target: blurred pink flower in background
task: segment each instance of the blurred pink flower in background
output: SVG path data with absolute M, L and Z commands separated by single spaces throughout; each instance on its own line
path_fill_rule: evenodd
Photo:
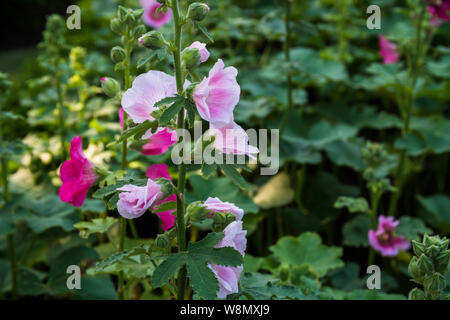
M 208 266 L 214 273 L 219 283 L 219 290 L 217 294 L 217 298 L 224 298 L 228 295 L 239 291 L 239 288 L 238 284 L 240 275 L 243 269 L 243 265 L 236 267 L 226 266 L 222 266 L 214 264 L 208 264 Z M 236 250 L 244 257 L 247 242 L 246 237 L 247 231 L 242 229 L 242 221 L 234 221 L 227 226 L 224 230 L 224 237 L 216 246 L 216 248 L 227 247 L 232 247 Z
M 117 189 L 119 191 L 124 191 L 119 194 L 119 199 L 117 203 L 117 207 L 119 214 L 125 218 L 130 219 L 138 218 L 139 217 L 146 212 L 147 209 L 151 207 L 154 202 L 160 199 L 164 195 L 161 190 L 161 186 L 151 179 L 148 179 L 146 186 L 137 186 L 129 184 Z
M 438 26 L 440 25 L 441 21 L 444 21 L 449 22 L 450 20 L 450 16 L 448 15 L 448 11 L 450 11 L 450 0 L 429 0 L 426 2 L 430 5 L 428 5 L 428 10 L 431 15 L 431 20 L 433 25 Z
M 64 162 L 61 167 L 60 172 L 60 176 L 62 183 L 62 185 L 59 190 L 59 196 L 61 201 L 70 203 L 76 207 L 83 205 L 89 189 L 95 182 L 97 180 L 97 176 L 93 170 L 94 166 L 84 155 L 82 147 L 82 140 L 81 135 L 72 139 L 70 147 L 70 155 L 71 159 Z
M 198 41 L 194 41 L 189 47 L 190 48 L 195 48 L 199 50 L 200 54 L 200 62 L 202 63 L 208 60 L 208 59 L 210 55 L 209 51 L 206 48 L 206 44 Z
M 171 181 L 172 180 L 168 171 L 168 166 L 165 164 L 154 164 L 149 167 L 146 172 L 146 176 L 151 179 L 154 180 L 158 178 L 165 178 Z M 166 231 L 170 229 L 174 226 L 175 222 L 175 217 L 172 213 L 177 210 L 168 210 L 170 211 L 158 212 L 157 214 L 161 221 L 163 230 Z M 158 206 L 165 202 L 172 201 L 176 201 L 176 196 L 177 195 L 173 194 L 162 200 L 156 201 L 153 206 Z
M 380 53 L 383 58 L 384 65 L 385 64 L 392 64 L 397 62 L 399 58 L 399 55 L 396 50 L 396 45 L 393 43 L 387 40 L 385 36 L 381 35 L 379 35 L 379 41 Z
M 144 10 L 143 19 L 146 24 L 156 29 L 160 27 L 169 22 L 172 17 L 172 12 L 170 8 L 168 10 L 166 14 L 161 11 L 156 10 L 163 5 L 154 0 L 140 0 L 141 5 Z
M 217 127 L 221 127 L 232 122 L 233 120 L 233 112 L 235 107 L 239 101 L 240 97 L 240 87 L 236 80 L 236 78 L 238 71 L 233 67 L 224 68 L 224 62 L 219 58 L 218 60 L 209 72 L 209 76 L 204 78 L 194 90 L 193 97 L 199 113 L 203 119 L 213 124 Z
M 383 256 L 392 257 L 397 255 L 400 250 L 407 250 L 410 246 L 410 242 L 402 236 L 395 236 L 394 232 L 398 225 L 400 221 L 395 221 L 393 217 L 380 216 L 378 220 L 378 227 L 376 231 L 372 230 L 369 231 L 368 236 L 370 245 L 377 251 L 379 251 Z

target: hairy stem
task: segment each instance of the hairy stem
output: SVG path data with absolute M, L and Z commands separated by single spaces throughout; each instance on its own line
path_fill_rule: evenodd
M 186 228 L 184 218 L 184 194 L 186 174 L 185 163 L 180 163 L 178 170 L 178 177 L 177 188 L 178 192 L 177 197 L 177 206 L 176 225 L 177 231 L 178 251 L 186 251 Z M 182 94 L 183 90 L 183 84 L 181 62 L 181 28 L 179 0 L 174 0 L 172 3 L 172 8 L 174 20 L 174 41 L 175 49 L 173 53 L 174 60 L 175 74 L 178 94 Z M 177 281 L 177 300 L 185 300 L 186 280 L 186 267 L 184 266 L 179 273 Z M 184 108 L 178 113 L 177 128 L 180 129 L 184 128 Z

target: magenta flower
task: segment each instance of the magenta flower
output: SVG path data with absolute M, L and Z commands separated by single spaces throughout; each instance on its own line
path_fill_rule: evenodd
M 217 298 L 224 298 L 228 295 L 239 291 L 238 281 L 243 269 L 243 265 L 236 267 L 226 266 L 222 266 L 210 263 L 208 266 L 213 272 L 218 280 L 219 284 L 219 290 L 217 294 Z M 225 247 L 232 247 L 238 251 L 243 256 L 245 255 L 246 243 L 247 243 L 246 236 L 247 231 L 242 229 L 242 221 L 234 221 L 227 226 L 224 230 L 224 237 L 216 246 L 216 248 Z
M 172 181 L 169 173 L 168 172 L 168 168 L 166 164 L 154 164 L 147 169 L 146 173 L 147 177 L 153 180 L 160 178 L 165 178 Z M 170 211 L 158 212 L 157 214 L 161 221 L 163 230 L 166 231 L 170 229 L 174 226 L 175 222 L 175 217 L 172 213 L 177 210 L 168 210 Z M 173 194 L 163 200 L 159 200 L 154 203 L 154 206 L 158 206 L 165 202 L 172 201 L 176 201 L 176 196 L 177 195 Z
M 240 95 L 240 87 L 236 80 L 237 72 L 236 68 L 232 67 L 224 68 L 224 63 L 220 58 L 210 71 L 208 77 L 205 77 L 195 89 L 193 93 L 193 97 L 199 113 L 203 119 L 213 124 L 217 127 L 221 127 L 232 122 L 233 120 L 233 110 L 239 101 Z
M 208 60 L 208 59 L 210 55 L 209 51 L 206 48 L 206 44 L 198 41 L 194 41 L 189 47 L 190 48 L 195 48 L 199 50 L 200 54 L 200 62 L 202 63 Z
M 146 186 L 137 186 L 129 184 L 117 189 L 119 191 L 124 191 L 119 194 L 119 199 L 117 203 L 117 208 L 120 215 L 127 219 L 132 219 L 137 218 L 144 214 L 148 208 L 150 208 L 155 201 L 159 200 L 165 195 L 161 190 L 161 186 L 151 179 L 148 179 Z
M 118 112 L 119 120 L 120 125 L 123 131 L 124 121 L 124 112 L 122 107 L 121 107 Z
M 140 0 L 141 5 L 144 10 L 143 19 L 146 24 L 156 29 L 160 27 L 169 22 L 172 16 L 172 12 L 170 8 L 168 10 L 166 14 L 161 11 L 156 10 L 163 5 L 154 0 Z
M 61 201 L 70 203 L 76 207 L 83 205 L 89 189 L 93 185 L 97 179 L 97 176 L 93 170 L 94 166 L 85 156 L 82 149 L 82 141 L 81 136 L 72 138 L 70 149 L 70 155 L 71 159 L 64 162 L 61 167 L 60 172 L 60 178 L 62 182 L 62 185 L 59 190 L 59 196 Z
M 177 142 L 177 135 L 175 131 L 171 131 L 166 128 L 159 128 L 157 132 L 153 134 L 149 131 L 141 137 L 144 140 L 149 139 L 150 141 L 146 144 L 142 146 L 141 153 L 145 155 L 158 155 L 166 152 L 170 146 Z
M 244 214 L 243 210 L 232 203 L 226 202 L 221 201 L 219 198 L 215 197 L 214 198 L 210 197 L 204 202 L 205 207 L 206 207 L 210 210 L 211 210 L 212 215 L 217 212 L 230 212 L 236 215 L 236 220 L 241 220 Z
M 407 250 L 410 246 L 410 242 L 402 236 L 395 236 L 394 232 L 400 221 L 394 221 L 394 217 L 388 217 L 380 216 L 378 220 L 378 227 L 376 231 L 372 230 L 369 231 L 368 236 L 370 245 L 377 251 L 378 251 L 384 256 L 388 257 L 392 257 L 397 255 L 399 250 Z
M 248 135 L 243 128 L 234 122 L 232 122 L 220 128 L 216 127 L 212 124 L 210 126 L 209 133 L 208 131 L 209 136 L 215 136 L 215 139 L 213 143 L 213 147 L 218 150 L 225 154 L 246 155 L 253 159 L 256 159 L 256 156 L 259 152 L 258 148 L 249 144 L 249 139 Z
M 386 64 L 392 64 L 397 62 L 399 58 L 399 55 L 396 50 L 396 45 L 393 43 L 389 41 L 382 35 L 379 36 L 379 41 L 380 53 L 383 58 L 383 63 Z
M 448 15 L 448 11 L 450 11 L 450 0 L 430 0 L 426 2 L 428 2 L 429 6 L 428 5 L 428 10 L 431 15 L 431 20 L 433 25 L 439 26 L 440 22 L 443 21 L 449 22 L 450 20 L 450 16 Z

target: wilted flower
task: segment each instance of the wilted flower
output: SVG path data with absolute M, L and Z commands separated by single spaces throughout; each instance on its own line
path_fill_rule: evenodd
M 169 173 L 168 172 L 168 168 L 166 164 L 154 164 L 147 169 L 146 173 L 147 177 L 153 180 L 160 178 L 165 178 L 172 181 Z M 157 215 L 161 219 L 162 227 L 164 231 L 171 229 L 174 225 L 175 221 L 175 217 L 172 213 L 177 210 L 168 210 L 170 211 L 158 212 Z M 162 200 L 156 201 L 153 206 L 158 206 L 165 202 L 172 201 L 176 201 L 176 196 L 177 195 L 173 194 Z
M 394 232 L 398 225 L 400 221 L 395 221 L 393 217 L 388 217 L 380 216 L 378 222 L 378 227 L 376 231 L 372 230 L 369 231 L 368 236 L 370 245 L 376 250 L 380 252 L 384 256 L 392 257 L 397 255 L 399 250 L 407 250 L 410 246 L 410 242 L 402 236 L 395 236 Z
M 222 127 L 233 122 L 233 110 L 239 101 L 240 95 L 240 87 L 236 80 L 237 72 L 236 68 L 232 67 L 224 68 L 224 63 L 220 58 L 210 71 L 208 77 L 205 77 L 195 89 L 193 93 L 193 98 L 197 107 L 198 112 L 203 119 L 213 124 L 217 127 Z
M 119 194 L 119 199 L 117 203 L 117 207 L 119 214 L 125 218 L 130 219 L 138 218 L 139 217 L 146 212 L 146 210 L 152 206 L 156 201 L 161 199 L 165 194 L 161 191 L 161 186 L 157 183 L 151 179 L 148 179 L 146 186 L 137 186 L 129 184 L 117 189 L 119 191 L 124 191 Z
M 71 159 L 64 162 L 61 167 L 60 172 L 60 176 L 62 183 L 62 185 L 59 190 L 59 196 L 61 201 L 70 203 L 74 206 L 77 207 L 81 206 L 84 202 L 90 187 L 95 183 L 97 176 L 93 170 L 94 166 L 85 156 L 82 149 L 82 141 L 81 136 L 72 138 L 70 152 Z
M 244 210 L 240 208 L 235 205 L 236 204 L 221 201 L 219 198 L 215 197 L 214 198 L 210 197 L 204 202 L 204 205 L 207 209 L 211 210 L 212 215 L 213 214 L 217 212 L 228 212 L 232 213 L 236 215 L 236 220 L 241 220 L 244 214 Z
M 392 64 L 397 62 L 399 58 L 399 54 L 396 50 L 396 45 L 393 43 L 389 41 L 382 35 L 379 36 L 379 41 L 380 53 L 383 58 L 384 65 L 385 64 Z
M 163 5 L 154 0 L 140 0 L 141 5 L 144 9 L 143 19 L 146 24 L 154 28 L 158 28 L 169 22 L 172 16 L 172 12 L 170 8 L 168 10 L 166 14 L 160 10 L 156 10 Z
M 232 122 L 222 127 L 217 127 L 211 124 L 208 134 L 215 137 L 213 144 L 213 147 L 218 150 L 225 154 L 246 155 L 253 159 L 256 159 L 256 156 L 259 152 L 258 148 L 249 144 L 249 139 L 248 135 L 243 128 L 234 122 Z
M 208 266 L 214 273 L 219 283 L 219 290 L 217 294 L 217 298 L 224 298 L 228 295 L 239 291 L 238 281 L 243 269 L 243 265 L 236 267 L 226 266 L 222 266 L 214 264 L 208 264 Z M 246 243 L 247 245 L 246 235 L 247 231 L 242 229 L 242 221 L 234 221 L 227 226 L 224 230 L 224 237 L 216 246 L 216 248 L 227 247 L 232 247 L 236 250 L 243 256 L 245 255 Z

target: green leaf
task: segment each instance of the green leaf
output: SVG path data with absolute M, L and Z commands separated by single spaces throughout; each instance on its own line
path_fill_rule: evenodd
M 349 212 L 353 213 L 360 212 L 365 213 L 369 211 L 369 207 L 366 199 L 360 197 L 356 198 L 350 197 L 345 197 L 343 196 L 338 198 L 334 205 L 335 208 L 347 208 Z
M 113 254 L 102 261 L 98 262 L 94 267 L 89 270 L 91 275 L 99 273 L 109 273 L 108 269 L 123 260 L 136 255 L 148 253 L 150 248 L 150 244 L 139 245 L 128 250 L 126 250 Z
M 161 205 L 154 209 L 152 209 L 152 212 L 155 213 L 163 212 L 173 210 L 177 208 L 177 204 L 176 201 L 168 201 L 161 204 Z
M 208 40 L 212 43 L 214 42 L 214 40 L 212 36 L 207 29 L 207 28 L 198 22 L 196 21 L 194 21 L 194 26 L 202 32 Z
M 138 69 L 142 67 L 148 62 L 156 56 L 156 53 L 153 51 L 151 51 L 145 55 L 138 61 L 137 66 Z
M 313 271 L 317 273 L 320 277 L 324 276 L 329 270 L 343 266 L 343 262 L 339 258 L 342 254 L 342 249 L 337 247 L 328 247 L 322 244 L 322 241 L 319 235 L 315 233 L 306 232 L 296 238 L 289 236 L 281 238 L 276 244 L 269 247 L 269 248 L 280 260 L 282 264 L 287 265 L 298 266 L 306 264 L 310 266 Z
M 108 145 L 108 146 L 115 145 L 119 144 L 133 136 L 137 137 L 138 138 L 142 137 L 149 129 L 152 129 L 152 133 L 158 127 L 158 123 L 159 122 L 155 121 L 146 120 L 146 121 L 128 129 L 122 132 L 122 133 L 118 140 L 115 141 L 109 144 Z
M 217 172 L 217 166 L 215 163 L 211 164 L 209 164 L 203 163 L 202 165 L 201 172 L 203 177 L 207 179 L 212 176 Z
M 20 267 L 17 273 L 17 291 L 18 295 L 23 296 L 38 296 L 46 293 L 47 289 L 43 283 L 43 280 L 46 274 L 41 273 L 30 268 Z
M 366 247 L 369 245 L 368 240 L 368 233 L 371 228 L 371 221 L 369 216 L 365 214 L 360 214 L 348 222 L 344 224 L 342 231 L 344 239 L 344 244 L 350 246 L 354 246 L 358 247 L 361 246 Z
M 168 105 L 173 103 L 179 100 L 180 100 L 180 96 L 182 98 L 184 97 L 177 95 L 173 97 L 167 97 L 160 100 L 153 105 L 155 106 L 153 107 L 158 108 L 164 105 Z
M 417 218 L 407 217 L 409 216 L 404 216 L 399 219 L 399 224 L 396 230 L 396 234 L 404 236 L 407 240 L 421 240 L 423 233 L 431 234 L 432 230 L 426 227 L 423 221 Z
M 171 121 L 178 113 L 182 109 L 185 104 L 185 100 L 183 99 L 179 99 L 170 106 L 164 110 L 159 119 L 159 121 L 160 125 L 164 125 Z
M 152 283 L 154 287 L 159 287 L 168 282 L 183 265 L 186 264 L 187 270 L 187 274 L 190 280 L 191 285 L 196 294 L 205 299 L 215 299 L 219 288 L 217 279 L 214 274 L 208 266 L 209 263 L 225 266 L 240 266 L 243 262 L 243 258 L 237 251 L 230 247 L 214 248 L 225 235 L 221 232 L 215 233 L 210 233 L 203 239 L 195 243 L 190 243 L 187 251 L 169 255 L 164 262 L 160 264 L 154 272 L 152 278 Z
M 418 199 L 421 204 L 433 217 L 438 223 L 439 227 L 442 232 L 446 234 L 450 233 L 450 197 L 446 195 L 437 194 L 432 196 L 426 197 L 418 196 Z
M 74 225 L 80 232 L 80 237 L 83 238 L 88 238 L 90 234 L 97 233 L 103 233 L 109 230 L 118 220 L 118 219 L 110 217 L 107 217 L 103 218 L 99 218 L 90 220 L 92 221 L 84 222 L 79 222 Z
M 219 164 L 220 169 L 222 169 L 226 176 L 230 178 L 233 182 L 235 184 L 242 189 L 246 189 L 250 187 L 252 185 L 245 181 L 245 180 L 236 168 L 235 166 L 231 165 L 223 164 Z
M 187 118 L 189 126 L 189 128 L 192 128 L 194 125 L 196 113 L 196 109 L 195 104 L 193 104 L 190 100 L 186 100 L 185 109 L 186 107 L 187 114 Z

